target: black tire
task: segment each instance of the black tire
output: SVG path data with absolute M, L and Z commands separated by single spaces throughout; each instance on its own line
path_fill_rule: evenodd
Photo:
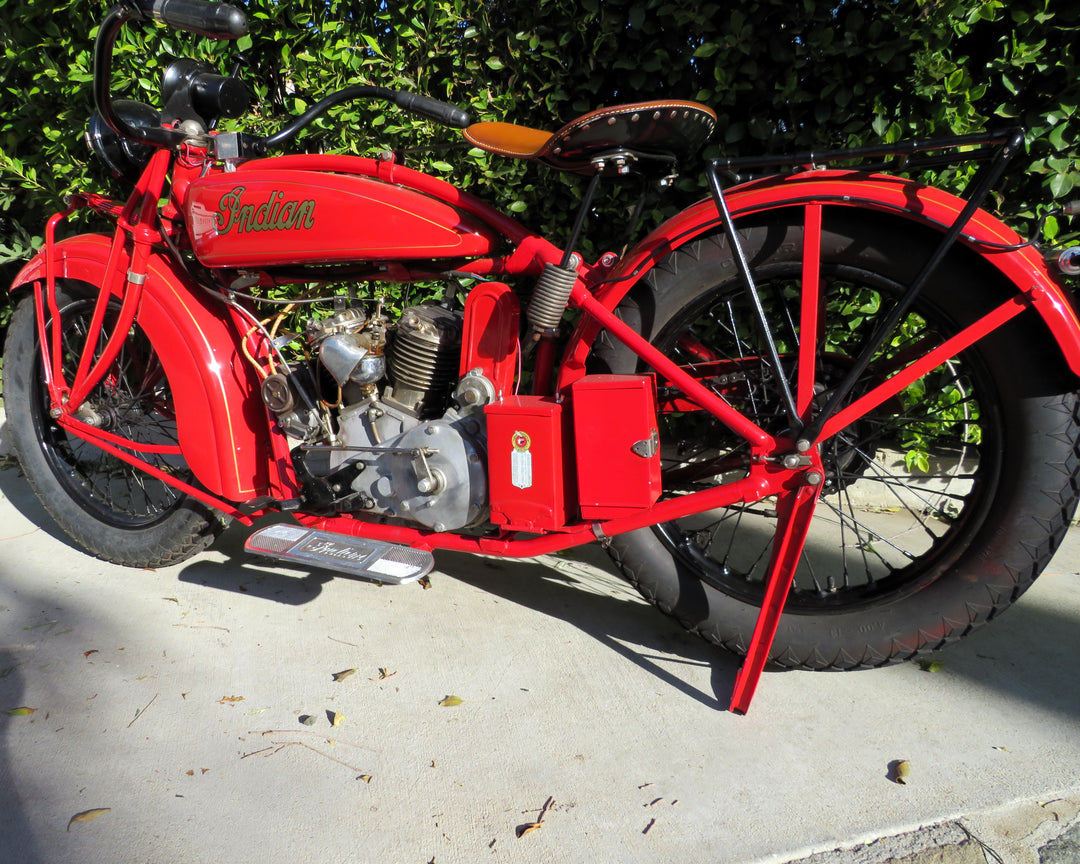
M 956 640 L 1005 609 L 1028 588 L 1057 548 L 1076 506 L 1078 482 L 1078 403 L 1043 325 L 1028 312 L 937 369 L 822 445 L 827 484 L 812 521 L 809 536 L 769 658 L 777 665 L 815 669 L 868 667 L 896 662 Z M 761 604 L 775 521 L 775 500 L 768 499 L 614 537 L 609 551 L 626 578 L 653 604 L 708 640 L 745 655 Z M 728 400 L 774 435 L 788 428 L 777 388 L 723 235 L 711 235 L 688 244 L 661 261 L 620 305 L 619 315 L 668 354 L 691 366 L 702 356 L 723 359 L 716 367 L 735 374 L 710 378 Z M 826 209 L 821 248 L 821 273 L 827 319 L 815 377 L 823 403 L 870 331 L 932 251 L 937 236 L 913 225 L 837 207 Z M 874 359 L 851 399 L 898 369 L 909 351 L 942 341 L 1016 291 L 979 257 L 956 248 Z M 793 382 L 803 233 L 798 211 L 779 211 L 740 232 L 778 342 L 785 373 Z M 676 494 L 745 474 L 745 445 L 708 415 L 692 412 L 660 416 L 665 494 Z M 642 369 L 634 356 L 602 333 L 595 351 L 597 371 L 629 372 Z
M 4 355 L 3 374 L 4 407 L 14 449 L 25 476 L 46 511 L 72 540 L 91 554 L 108 561 L 134 567 L 156 567 L 180 562 L 206 548 L 223 528 L 223 521 L 204 505 L 167 484 L 63 430 L 51 418 L 38 345 L 33 297 L 25 296 L 18 304 L 10 323 Z M 109 372 L 87 401 L 103 419 L 105 429 L 135 442 L 176 445 L 177 435 L 170 388 L 152 345 L 140 329 L 133 327 Z M 62 361 L 66 380 L 72 380 L 97 292 L 76 282 L 58 286 L 57 301 L 65 337 Z M 150 454 L 142 458 L 189 483 L 194 481 L 181 456 Z M 114 310 L 106 315 L 106 327 L 114 320 Z

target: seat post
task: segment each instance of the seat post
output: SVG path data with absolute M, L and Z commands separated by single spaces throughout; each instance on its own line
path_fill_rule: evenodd
M 583 232 L 585 221 L 596 195 L 604 166 L 601 160 L 591 178 L 583 200 L 580 206 L 568 241 L 565 247 L 560 266 L 564 268 L 573 269 L 570 265 L 577 245 Z

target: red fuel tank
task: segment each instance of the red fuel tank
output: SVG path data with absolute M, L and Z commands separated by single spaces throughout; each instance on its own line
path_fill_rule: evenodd
M 303 170 L 273 169 L 216 174 L 193 181 L 187 191 L 185 203 L 188 230 L 196 257 L 206 266 L 251 267 L 367 261 L 477 257 L 491 253 L 499 239 L 490 229 L 444 202 L 412 190 L 364 176 Z

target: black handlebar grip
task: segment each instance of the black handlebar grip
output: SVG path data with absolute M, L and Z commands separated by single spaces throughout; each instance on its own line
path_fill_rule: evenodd
M 249 33 L 246 15 L 241 9 L 224 3 L 208 2 L 204 0 L 136 0 L 145 17 L 152 18 L 174 28 L 196 33 L 212 39 L 237 39 Z
M 405 92 L 396 92 L 392 100 L 400 107 L 408 111 L 419 114 L 447 126 L 458 128 L 465 128 L 471 124 L 471 119 L 467 113 L 453 105 L 439 101 L 423 95 Z

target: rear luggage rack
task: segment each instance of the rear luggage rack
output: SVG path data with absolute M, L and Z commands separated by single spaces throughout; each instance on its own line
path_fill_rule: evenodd
M 752 169 L 824 167 L 839 162 L 878 162 L 858 166 L 860 170 L 873 170 L 890 166 L 901 169 L 912 168 L 926 168 L 991 158 L 1019 134 L 1022 140 L 1023 130 L 1013 129 L 933 139 L 903 141 L 890 144 L 816 151 L 812 150 L 789 154 L 720 158 L 711 161 L 712 170 L 738 174 Z M 964 147 L 979 148 L 960 153 L 950 152 Z

